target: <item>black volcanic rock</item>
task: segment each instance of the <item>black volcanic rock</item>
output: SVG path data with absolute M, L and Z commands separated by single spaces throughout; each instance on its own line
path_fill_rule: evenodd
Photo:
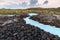
M 13 21 L 12 23 L 8 23 L 3 26 L 0 26 L 0 40 L 60 40 L 60 37 L 57 36 L 44 31 L 45 30 L 43 30 L 39 28 L 25 23 L 25 21 L 19 17 L 17 17 L 15 18 L 19 21 Z M 12 18 L 12 20 L 13 20 L 13 19 Z
M 0 39 L 3 40 L 3 39 L 6 40 L 60 40 L 60 38 L 59 37 L 49 33 L 44 31 L 45 30 L 40 29 L 37 27 L 32 26 L 28 24 L 23 24 L 19 23 L 21 24 L 19 25 L 16 24 L 15 26 L 12 24 L 5 25 L 4 27 L 0 27 Z M 8 27 L 8 25 L 9 25 L 9 26 Z
M 22 19 L 24 18 L 30 16 L 25 14 L 24 15 L 20 15 L 16 16 L 17 15 L 13 16 L 0 16 L 0 26 L 6 22 L 8 23 L 8 21 L 15 22 L 16 21 L 22 23 L 20 24 L 27 23 Z
M 55 16 L 47 14 L 38 14 L 40 15 L 32 16 L 31 15 L 30 19 L 37 21 L 44 24 L 53 26 L 60 27 L 60 19 L 58 18 L 56 17 L 58 16 Z
M 29 16 L 30 15 L 24 14 L 23 14 L 18 17 L 23 18 L 25 18 Z

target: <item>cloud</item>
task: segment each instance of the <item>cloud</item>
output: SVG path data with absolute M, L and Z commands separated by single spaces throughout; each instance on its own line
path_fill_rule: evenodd
M 3 8 L 1 7 L 6 8 L 16 8 L 14 7 L 19 8 L 29 5 L 29 0 L 3 0 L 1 1 L 0 2 L 0 8 Z
M 0 6 L 3 6 L 11 3 L 15 4 L 19 4 L 19 2 L 14 0 L 2 0 L 2 3 L 0 0 Z
M 0 8 L 21 8 L 34 7 L 60 7 L 60 0 L 47 0 L 49 1 L 43 0 L 0 0 Z
M 44 4 L 48 4 L 48 0 L 44 1 L 43 5 Z
M 47 8 L 48 6 L 48 8 L 55 7 L 60 7 L 60 0 L 48 0 L 47 4 L 43 4 L 46 0 L 41 1 L 43 0 L 38 0 L 38 2 L 39 6 Z
M 37 0 L 30 0 L 30 5 L 37 5 L 35 4 L 39 1 Z
M 58 6 L 59 8 L 60 4 L 60 0 L 49 0 L 49 3 L 46 5 L 51 6 Z

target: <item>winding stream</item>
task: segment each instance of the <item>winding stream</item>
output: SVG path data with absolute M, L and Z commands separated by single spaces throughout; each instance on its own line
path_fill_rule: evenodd
M 36 21 L 35 21 L 31 19 L 28 18 L 31 18 L 29 17 L 34 15 L 38 15 L 35 13 L 31 13 L 29 14 L 31 16 L 27 17 L 23 19 L 26 21 L 26 24 L 35 25 L 33 26 L 39 27 L 39 28 L 44 30 L 45 31 L 55 35 L 58 35 L 60 38 L 60 28 L 56 28 L 54 25 L 53 27 L 49 25 L 45 25 Z

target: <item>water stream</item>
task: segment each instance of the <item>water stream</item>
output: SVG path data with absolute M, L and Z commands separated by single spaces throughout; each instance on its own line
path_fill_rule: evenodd
M 60 38 L 60 28 L 56 28 L 54 25 L 53 27 L 49 25 L 45 25 L 36 21 L 35 21 L 31 19 L 28 18 L 31 18 L 29 17 L 34 15 L 38 15 L 35 13 L 31 13 L 29 14 L 31 16 L 27 17 L 23 19 L 26 21 L 26 24 L 35 25 L 33 26 L 39 27 L 39 28 L 44 30 L 45 31 L 55 35 L 58 35 Z

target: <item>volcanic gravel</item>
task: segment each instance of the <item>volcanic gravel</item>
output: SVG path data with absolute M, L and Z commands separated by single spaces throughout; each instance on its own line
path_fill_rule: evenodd
M 60 28 L 60 18 L 59 20 L 56 16 L 48 15 L 43 14 L 45 15 L 42 14 L 42 16 L 40 13 L 39 15 L 33 16 L 30 17 L 30 19 L 37 21 L 40 23 L 42 23 L 46 25 L 49 25 L 54 26 Z
M 26 23 L 23 19 L 24 18 L 20 19 L 22 18 L 17 18 L 18 21 L 17 22 L 9 23 L 3 26 L 0 26 L 0 40 L 60 40 L 60 38 L 57 36 L 44 31 L 44 30 L 41 29 L 37 27 L 27 24 Z M 12 19 L 13 19 L 13 18 L 12 17 Z

